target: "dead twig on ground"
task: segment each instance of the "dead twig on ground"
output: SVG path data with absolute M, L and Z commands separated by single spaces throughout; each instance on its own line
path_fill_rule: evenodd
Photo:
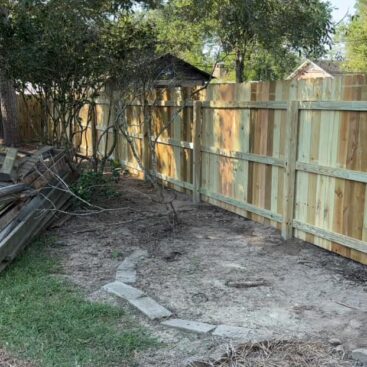
M 347 304 L 341 302 L 335 301 L 335 303 L 336 303 L 347 308 L 356 310 L 364 312 L 367 312 L 367 311 L 361 309 Z
M 190 363 L 187 367 L 295 367 L 313 367 L 342 366 L 353 366 L 350 362 L 344 360 L 344 353 L 338 353 L 329 345 L 324 344 L 320 342 L 292 341 L 286 340 L 273 340 L 253 343 L 252 342 L 241 344 L 235 347 L 229 345 L 225 354 L 218 361 L 205 361 L 201 360 Z

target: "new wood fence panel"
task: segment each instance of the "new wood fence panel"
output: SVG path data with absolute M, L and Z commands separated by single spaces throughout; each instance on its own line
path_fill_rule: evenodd
M 219 199 L 237 198 L 241 198 L 245 193 L 244 187 L 246 186 L 245 177 L 242 182 L 240 176 L 245 172 L 241 168 L 246 169 L 242 160 L 230 157 L 233 152 L 241 151 L 241 146 L 246 143 L 247 122 L 246 116 L 242 116 L 238 111 L 218 109 L 207 107 L 203 107 L 202 140 L 202 168 L 203 172 L 202 179 L 202 198 L 206 201 L 246 216 L 246 211 L 234 205 L 229 204 L 228 200 L 224 201 Z M 246 93 L 233 85 L 224 84 L 222 85 L 212 85 L 208 89 L 205 97 L 207 101 L 212 101 L 231 102 L 240 94 L 245 97 Z M 238 185 L 235 184 L 236 178 L 240 181 Z
M 159 98 L 152 101 L 151 111 L 153 118 L 153 128 L 154 134 L 153 139 L 159 135 L 156 148 L 157 152 L 157 163 L 159 176 L 165 178 L 168 186 L 180 191 L 191 190 L 193 175 L 192 169 L 193 163 L 192 143 L 193 139 L 193 117 L 192 106 L 185 106 L 187 99 L 192 96 L 192 88 L 175 88 L 161 90 Z M 172 102 L 172 106 L 168 105 Z
M 322 226 L 328 216 L 328 208 L 324 208 L 328 200 L 327 196 L 329 192 L 324 190 L 329 186 L 325 182 L 325 177 L 317 175 L 301 172 L 297 172 L 297 183 L 296 218 L 307 223 L 311 222 L 315 225 Z M 327 115 L 321 119 L 321 115 L 318 111 L 307 110 L 300 113 L 300 130 L 298 160 L 308 162 L 312 160 L 318 163 L 319 146 L 327 151 L 330 147 L 325 145 L 329 136 L 328 128 L 333 126 Z M 330 99 L 330 90 L 329 81 L 319 80 L 311 82 L 305 80 L 300 86 L 299 90 L 300 98 L 304 100 Z M 296 230 L 295 235 L 300 238 L 313 242 L 316 242 L 323 247 L 328 247 L 323 238 L 316 238 L 311 234 Z
M 271 108 L 269 112 L 266 108 L 259 109 L 245 106 L 245 101 L 253 101 L 252 106 L 257 107 L 257 99 L 267 102 L 270 98 L 275 101 L 277 85 L 269 82 L 265 87 L 259 83 L 259 90 L 257 85 L 244 84 L 240 85 L 214 85 L 209 88 L 206 98 L 214 102 L 209 105 L 203 104 L 204 117 L 203 126 L 203 177 L 202 186 L 204 193 L 204 200 L 208 201 L 227 209 L 265 223 L 275 222 L 278 226 L 282 216 L 277 210 L 282 207 L 273 201 L 272 196 L 278 197 L 278 189 L 282 188 L 283 172 L 276 178 L 281 184 L 274 187 L 275 195 L 271 189 L 264 193 L 267 178 L 272 182 L 272 163 L 281 167 L 285 163 L 279 158 L 282 153 L 278 139 L 274 145 L 274 135 L 280 140 L 283 129 L 281 119 L 281 111 Z M 273 157 L 273 146 L 278 152 L 278 157 Z M 277 115 L 277 129 L 274 129 L 274 122 Z M 229 107 L 224 104 L 214 103 L 219 100 L 226 103 Z M 280 94 L 283 88 L 278 87 Z
M 301 125 L 298 150 L 298 165 L 301 169 L 297 172 L 297 194 L 295 224 L 297 228 L 295 235 L 324 248 L 365 263 L 367 258 L 363 252 L 367 252 L 367 244 L 362 244 L 365 225 L 366 187 L 366 182 L 356 182 L 361 172 L 367 172 L 366 163 L 367 158 L 366 143 L 367 135 L 366 112 L 342 111 L 320 111 L 310 110 L 301 112 L 300 121 Z M 359 101 L 363 93 L 366 97 L 366 82 L 364 77 L 347 76 L 342 78 L 315 83 L 311 91 L 309 82 L 307 90 L 307 100 Z M 342 179 L 343 175 L 352 179 Z M 357 171 L 354 176 L 352 171 Z M 333 177 L 336 173 L 339 177 Z M 347 172 L 342 169 L 351 170 Z
M 168 123 L 158 142 L 157 149 L 159 177 L 174 189 L 191 191 L 198 186 L 198 181 L 193 179 L 194 162 L 193 150 L 200 144 L 200 154 L 195 150 L 195 163 L 199 155 L 201 166 L 199 185 L 202 200 L 265 224 L 271 225 L 282 230 L 284 237 L 294 236 L 367 265 L 367 80 L 365 75 L 348 75 L 330 79 L 266 82 L 239 84 L 214 84 L 200 92 L 201 108 L 201 128 L 194 142 L 194 124 L 192 90 L 186 89 L 164 89 L 152 96 L 150 109 L 155 135 Z M 143 113 L 142 105 L 129 106 L 127 113 L 131 134 L 136 141 L 138 152 L 142 154 L 143 133 L 142 129 Z M 124 138 L 120 135 L 114 156 L 132 167 L 137 165 Z M 90 130 L 85 135 L 85 144 L 90 144 Z M 106 111 L 100 111 L 101 115 L 105 121 Z M 105 135 L 110 145 L 112 137 Z

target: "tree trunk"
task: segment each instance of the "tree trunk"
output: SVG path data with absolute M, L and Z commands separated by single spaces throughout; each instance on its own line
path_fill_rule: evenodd
M 238 50 L 236 53 L 236 82 L 238 83 L 242 83 L 244 80 L 244 56 L 242 52 Z
M 10 146 L 18 146 L 20 143 L 20 135 L 17 114 L 16 96 L 14 87 L 12 81 L 8 79 L 3 71 L 0 71 L 0 89 L 1 111 L 1 117 L 3 128 L 4 141 L 5 145 Z
M 0 72 L 0 93 L 1 115 L 1 120 L 2 124 L 4 141 L 5 145 L 10 146 L 18 146 L 20 143 L 20 135 L 17 114 L 16 96 L 14 86 L 12 81 L 6 76 L 5 70 L 1 69 Z M 1 20 L 4 22 L 8 22 L 8 18 L 9 14 L 8 10 L 4 7 L 0 7 L 0 15 L 3 19 Z M 0 62 L 4 64 L 2 59 L 0 56 Z

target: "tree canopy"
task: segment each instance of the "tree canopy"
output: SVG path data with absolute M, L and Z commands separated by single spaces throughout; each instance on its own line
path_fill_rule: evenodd
M 240 83 L 245 75 L 249 76 L 257 73 L 245 72 L 244 67 L 251 65 L 251 60 L 261 60 L 268 68 L 266 74 L 270 77 L 281 72 L 285 65 L 286 59 L 293 68 L 295 56 L 300 55 L 308 57 L 319 57 L 325 52 L 325 48 L 331 43 L 330 35 L 333 31 L 333 26 L 331 20 L 331 8 L 329 3 L 318 0 L 267 0 L 261 1 L 251 0 L 172 0 L 162 9 L 161 24 L 163 30 L 160 34 L 162 42 L 174 36 L 177 40 L 178 52 L 190 54 L 190 50 L 209 50 L 216 49 L 227 55 L 233 55 L 236 63 L 236 79 Z M 264 75 L 264 69 L 259 73 Z
M 71 144 L 80 109 L 87 103 L 92 103 L 108 79 L 124 75 L 136 68 L 146 54 L 150 57 L 154 54 L 156 45 L 154 27 L 146 21 L 140 19 L 133 14 L 133 1 L 99 0 L 25 0 L 21 1 L 9 1 L 6 5 L 9 20 L 0 22 L 0 50 L 2 57 L 2 66 L 9 78 L 15 81 L 18 90 L 30 93 L 41 100 L 49 116 L 54 122 L 54 130 L 51 135 L 53 144 Z M 143 6 L 153 5 L 154 1 L 140 1 Z
M 343 26 L 341 31 L 342 37 L 346 44 L 346 61 L 345 65 L 348 70 L 353 71 L 367 71 L 367 0 L 358 0 L 355 7 L 356 11 L 355 15 L 351 17 L 349 22 L 347 25 Z

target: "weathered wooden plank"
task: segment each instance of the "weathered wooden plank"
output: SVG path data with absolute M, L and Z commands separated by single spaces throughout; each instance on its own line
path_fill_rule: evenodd
M 7 260 L 12 260 L 19 250 L 32 240 L 33 236 L 34 236 L 41 232 L 54 216 L 56 213 L 55 208 L 60 208 L 71 196 L 67 193 L 58 189 L 63 185 L 59 182 L 52 182 L 54 188 L 46 188 L 42 190 L 42 195 L 38 195 L 20 209 L 19 214 L 7 227 L 0 232 L 0 262 Z M 63 178 L 67 179 L 69 172 Z
M 312 173 L 318 174 L 331 177 L 344 179 L 363 183 L 367 183 L 367 172 L 362 172 L 333 167 L 328 167 L 311 163 L 297 162 L 296 165 L 296 170 Z
M 20 183 L 18 184 L 10 185 L 5 187 L 1 187 L 0 190 L 0 199 L 5 197 L 13 195 L 24 191 L 30 188 L 26 185 L 22 183 Z
M 18 149 L 16 148 L 7 148 L 7 152 L 4 161 L 0 170 L 0 180 L 3 181 L 12 181 L 12 171 L 15 164 L 16 156 L 17 158 Z
M 13 205 L 6 211 L 2 213 L 1 212 L 0 221 L 0 230 L 1 230 L 7 226 L 18 214 L 19 212 L 22 208 L 25 202 L 17 201 L 17 203 L 13 203 Z
M 268 219 L 273 220 L 280 223 L 283 221 L 283 216 L 276 213 L 271 212 L 270 210 L 259 208 L 253 205 L 243 202 L 238 201 L 238 200 L 215 193 L 209 191 L 205 189 L 200 189 L 201 193 L 206 196 L 225 203 L 232 205 L 250 212 Z
M 53 166 L 58 167 L 63 161 L 65 164 L 65 155 L 64 151 L 57 151 L 53 157 L 52 155 L 56 151 L 51 147 L 43 147 L 31 157 L 29 158 L 32 163 L 27 169 L 23 171 L 23 173 L 19 175 L 23 183 L 30 185 L 37 181 L 42 181 L 42 174 L 45 174 L 50 167 L 48 166 Z M 22 166 L 21 169 L 22 172 Z
M 296 228 L 300 230 L 314 235 L 330 241 L 335 242 L 352 249 L 365 253 L 367 253 L 367 242 L 362 241 L 340 234 L 335 233 L 318 227 L 295 220 L 294 219 L 293 224 L 294 228 Z
M 58 160 L 48 163 L 53 164 L 49 166 L 45 163 L 42 163 L 37 166 L 37 170 L 35 170 L 35 179 L 31 182 L 32 175 L 28 175 L 23 181 L 27 183 L 32 185 L 36 190 L 43 187 L 58 174 L 63 171 L 65 171 L 65 168 L 67 165 L 65 156 L 61 156 Z
M 193 154 L 193 203 L 199 203 L 200 201 L 201 173 L 202 175 L 201 164 L 201 145 L 202 123 L 202 102 L 195 100 L 193 110 L 193 143 L 194 147 Z
M 294 202 L 295 194 L 296 172 L 297 149 L 298 137 L 299 113 L 299 101 L 291 101 L 289 105 L 287 117 L 286 140 L 286 164 L 285 173 L 284 196 L 284 218 L 282 226 L 282 237 L 287 240 L 293 236 L 293 230 L 292 223 L 294 216 Z
M 316 110 L 337 111 L 367 111 L 367 101 L 314 101 L 306 102 L 300 101 L 300 110 Z
M 264 156 L 256 154 L 233 151 L 212 147 L 203 146 L 200 151 L 204 152 L 225 157 L 232 158 L 253 162 L 285 168 L 285 161 L 281 159 L 269 156 Z
M 0 244 L 0 257 L 1 261 L 5 260 L 7 264 L 12 261 L 16 257 L 20 250 L 30 242 L 30 240 L 42 232 L 42 230 L 46 229 L 55 217 L 56 213 L 55 211 L 49 211 L 46 209 L 53 209 L 47 205 L 40 210 L 44 209 L 46 211 L 41 211 L 37 213 L 32 213 L 17 224 L 17 225 Z M 50 199 L 55 207 L 60 208 L 71 198 L 66 192 L 56 192 L 48 198 Z

